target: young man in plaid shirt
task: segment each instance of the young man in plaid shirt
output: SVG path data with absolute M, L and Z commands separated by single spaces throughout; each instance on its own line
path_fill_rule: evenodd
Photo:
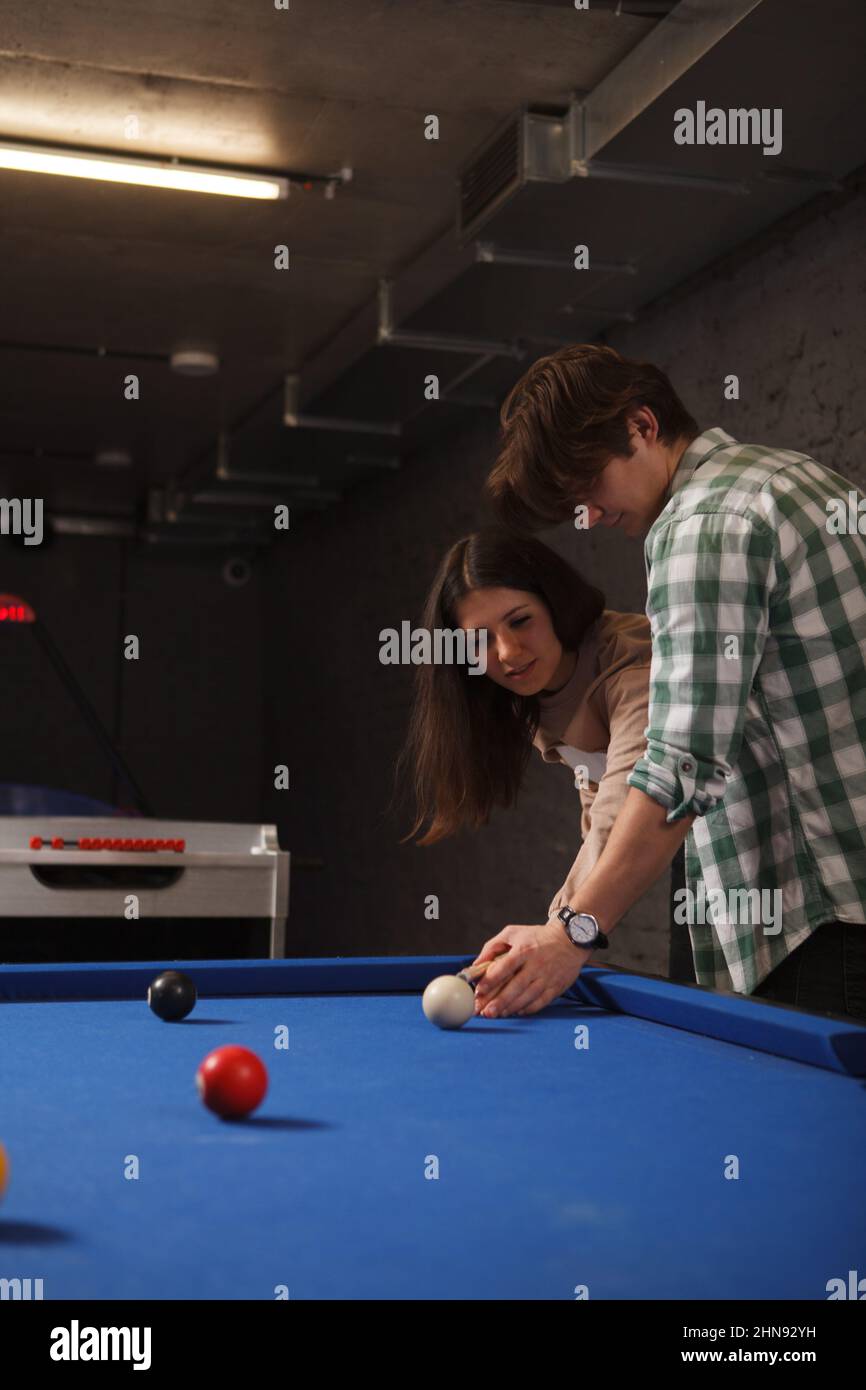
M 532 926 L 510 925 L 484 945 L 478 961 L 500 956 L 477 986 L 476 1010 L 490 1016 L 537 1012 L 571 985 L 593 950 L 576 943 L 606 934 L 662 873 L 686 839 L 687 918 L 698 984 L 866 1019 L 866 503 L 852 484 L 803 453 L 738 442 L 719 426 L 701 432 L 660 369 L 595 345 L 577 345 L 538 361 L 514 388 L 502 408 L 502 448 L 487 485 L 506 520 L 522 529 L 574 519 L 575 525 L 615 527 L 644 541 L 653 647 L 647 750 L 629 777 L 630 791 L 601 857 L 569 908 L 585 916 Z

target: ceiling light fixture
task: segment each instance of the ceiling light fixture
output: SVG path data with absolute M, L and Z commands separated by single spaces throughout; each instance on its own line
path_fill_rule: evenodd
M 214 167 L 183 165 L 174 159 L 165 161 L 132 159 L 113 155 L 87 153 L 54 148 L 0 142 L 0 168 L 30 172 L 227 196 L 269 200 L 285 198 L 288 193 L 288 180 L 279 176 L 245 173 Z

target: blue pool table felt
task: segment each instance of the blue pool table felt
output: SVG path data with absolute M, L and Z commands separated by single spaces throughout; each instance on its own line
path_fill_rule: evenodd
M 4 967 L 0 975 L 3 1029 L 1 1138 L 9 1154 L 12 1178 L 0 1211 L 0 1277 L 43 1277 L 45 1298 L 273 1298 L 286 1287 L 290 1298 L 571 1298 L 585 1284 L 592 1298 L 826 1298 L 826 1281 L 866 1265 L 866 1211 L 861 1188 L 866 1150 L 865 1029 L 608 970 L 584 971 L 577 991 L 534 1017 L 471 1021 L 458 1032 L 439 1031 L 423 1019 L 418 995 L 428 979 L 467 964 L 465 956 L 334 962 L 171 962 L 195 977 L 202 998 L 184 1023 L 164 1025 L 145 1007 L 144 988 L 161 964 Z M 252 1047 L 267 1064 L 271 1088 L 260 1110 L 244 1123 L 226 1124 L 205 1110 L 194 1091 L 195 1068 L 209 1050 L 228 1041 Z M 811 1032 L 812 1062 L 763 1050 L 767 1031 Z M 589 1047 L 575 1047 L 575 1029 L 588 1024 Z M 274 1049 L 275 1030 L 288 1029 L 288 1049 Z M 731 1155 L 740 1163 L 736 1181 L 723 1176 Z M 138 1179 L 123 1176 L 137 1159 Z

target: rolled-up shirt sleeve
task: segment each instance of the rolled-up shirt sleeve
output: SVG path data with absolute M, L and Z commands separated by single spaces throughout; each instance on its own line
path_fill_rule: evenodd
M 696 512 L 655 528 L 648 541 L 649 590 L 647 605 L 653 640 L 646 750 L 627 782 L 666 807 L 668 823 L 690 815 L 704 815 L 719 803 L 740 753 L 748 700 L 767 639 L 770 599 L 776 582 L 775 539 L 769 527 L 734 512 Z

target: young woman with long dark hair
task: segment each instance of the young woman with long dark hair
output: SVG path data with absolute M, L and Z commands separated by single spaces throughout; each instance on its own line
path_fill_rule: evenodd
M 431 586 L 422 622 L 427 631 L 460 629 L 487 633 L 487 674 L 470 674 L 465 664 L 420 665 L 409 735 L 399 766 L 413 777 L 418 812 L 410 834 L 421 845 L 433 844 L 461 828 L 484 826 L 494 807 L 513 805 L 534 746 L 546 761 L 571 766 L 581 796 L 583 842 L 566 879 L 549 904 L 549 919 L 566 903 L 598 859 L 627 791 L 626 778 L 645 749 L 651 647 L 649 623 L 643 615 L 606 610 L 603 595 L 553 550 L 533 538 L 514 535 L 504 528 L 490 528 L 465 537 L 449 549 Z

